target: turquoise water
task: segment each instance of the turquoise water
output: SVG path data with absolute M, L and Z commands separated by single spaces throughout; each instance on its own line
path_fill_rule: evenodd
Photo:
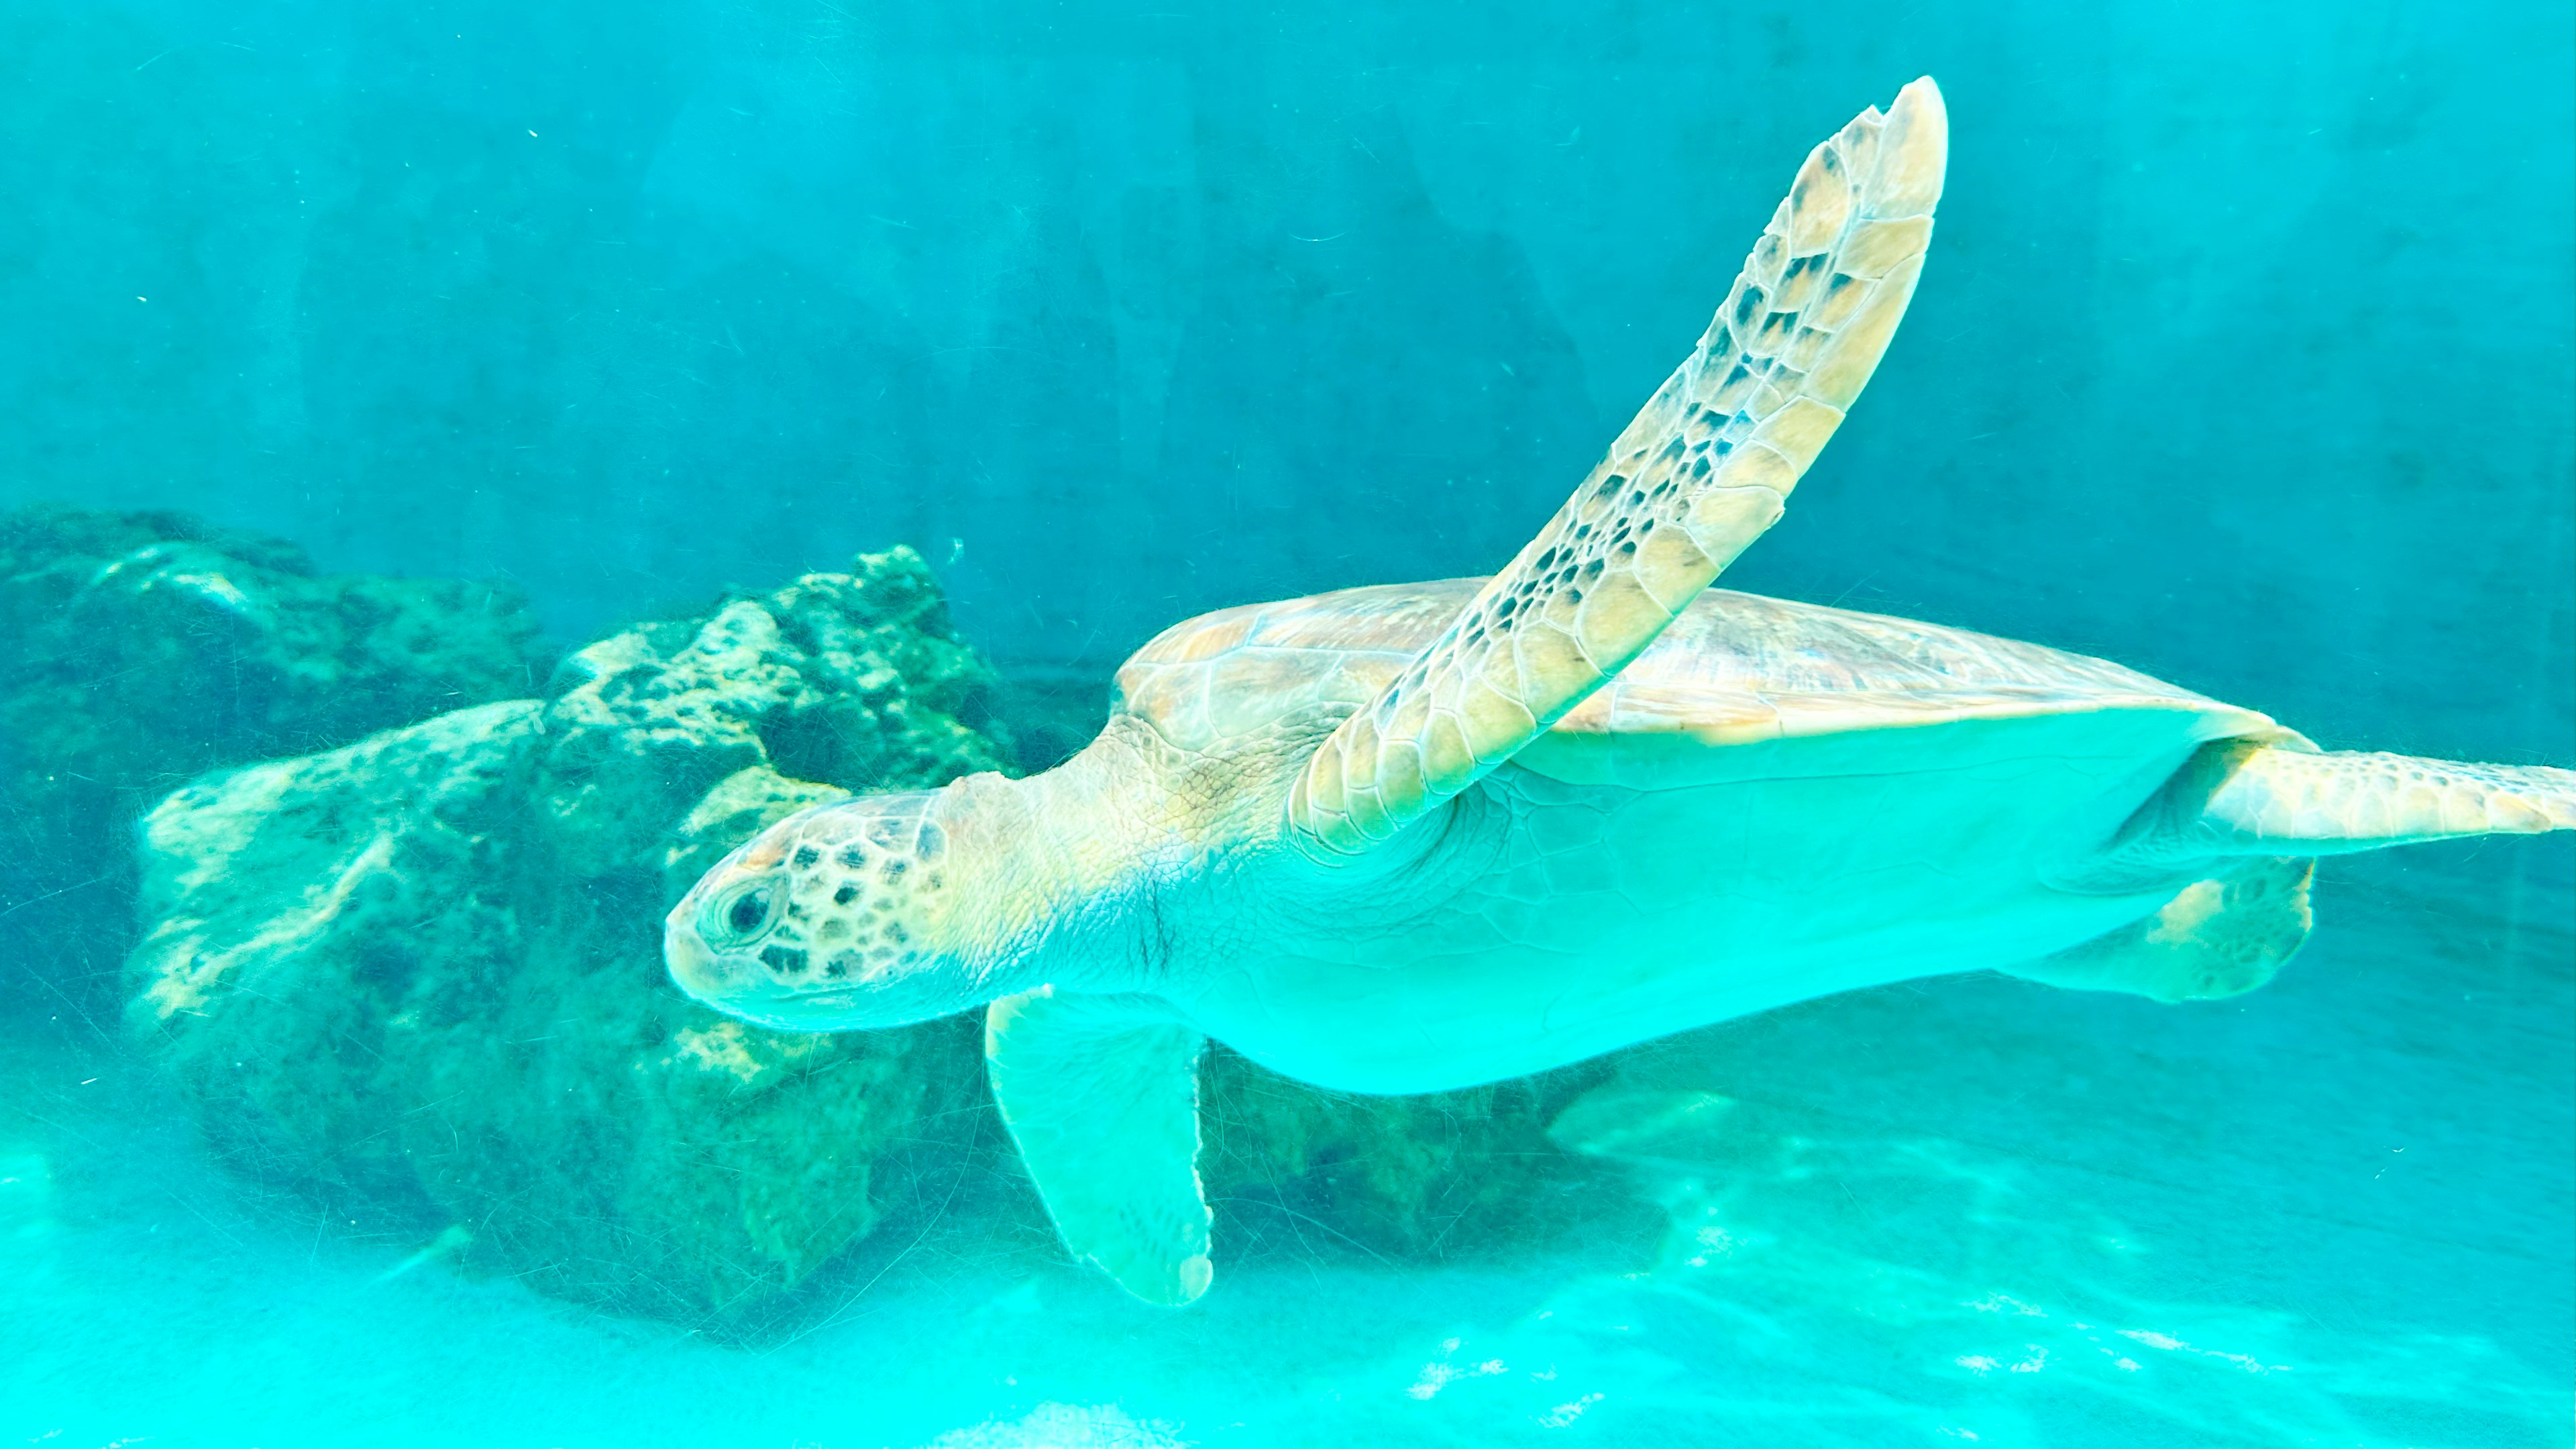
M 306 1193 L 302 1158 L 240 1149 L 239 1107 L 161 1061 L 127 1022 L 137 817 L 200 769 L 316 750 L 456 704 L 539 693 L 564 650 L 900 543 L 916 546 L 999 684 L 938 703 L 1039 763 L 1079 742 L 1114 665 L 1168 622 L 1243 600 L 1491 570 L 1527 538 L 1697 334 L 1808 145 L 1928 71 L 1952 108 L 1951 179 L 1922 292 L 1865 401 L 1728 586 L 1954 624 L 2102 655 L 2273 715 L 2331 747 L 2568 766 L 2576 738 L 2576 14 L 2518 0 L 2443 6 L 1452 4 L 1184 7 L 787 1 L 377 7 L 27 0 L 0 16 L 0 508 L 175 509 L 308 548 L 322 572 L 478 581 L 430 606 L 313 584 L 314 619 L 439 618 L 365 671 L 253 687 L 241 605 L 199 571 L 120 613 L 52 593 L 0 534 L 0 1439 L 50 1446 L 1116 1446 L 1364 1444 L 2564 1446 L 2576 1441 L 2576 861 L 2565 834 L 2326 861 L 2312 942 L 2272 986 L 2178 1007 L 1970 975 L 1813 1002 L 1640 1048 L 1616 1071 L 1661 1116 L 1551 1221 L 1405 1249 L 1358 1238 L 1313 1199 L 1222 1201 L 1217 1287 L 1186 1312 L 1151 1311 L 1049 1254 L 1006 1168 L 940 1191 L 825 1267 L 794 1313 L 755 1327 L 564 1292 L 581 1262 L 483 1256 L 401 1192 Z M 651 932 L 660 880 L 635 869 L 558 893 L 605 938 Z M 761 748 L 827 779 L 829 749 L 774 735 Z M 497 618 L 475 654 L 440 630 Z
M 1098 1280 L 933 1236 L 887 1266 L 866 1294 L 795 1337 L 749 1350 L 551 1303 L 510 1285 L 403 1266 L 415 1244 L 358 1240 L 214 1174 L 166 1093 L 133 1065 L 23 1041 L 9 1053 L 5 1262 L 13 1305 L 0 1330 L 0 1392 L 9 1433 L 39 1443 L 972 1446 L 1420 1443 L 2516 1446 L 2566 1443 L 2576 1165 L 2568 878 L 2557 863 L 2451 847 L 2409 864 L 2351 863 L 2320 891 L 2321 937 L 2272 988 L 2236 1001 L 2175 1009 L 1982 977 L 1936 981 L 1817 1003 L 1672 1042 L 1652 1056 L 1653 1080 L 1734 1099 L 1722 1130 L 1677 1137 L 1635 1179 L 1671 1220 L 1649 1261 L 1602 1265 L 1556 1250 L 1439 1271 L 1277 1261 L 1229 1269 L 1195 1310 L 1149 1311 Z

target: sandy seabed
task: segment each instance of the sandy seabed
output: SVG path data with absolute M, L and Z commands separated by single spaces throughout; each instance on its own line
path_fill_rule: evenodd
M 2325 864 L 2314 941 L 2269 989 L 2227 1002 L 2172 1008 L 1982 976 L 1920 982 L 1805 1005 L 1656 1047 L 1630 1073 L 1672 1093 L 1720 1093 L 1734 1105 L 1633 1164 L 1634 1183 L 1673 1219 L 1659 1265 L 1642 1272 L 1536 1251 L 1438 1271 L 1280 1259 L 1233 1267 L 1192 1311 L 1146 1310 L 1091 1276 L 929 1236 L 825 1324 L 756 1349 L 547 1302 L 507 1281 L 467 1281 L 417 1245 L 358 1237 L 213 1168 L 176 1101 L 146 1069 L 39 1011 L 21 1015 L 0 1052 L 0 1441 L 50 1446 L 766 1446 L 770 1449 L 1326 1444 L 2566 1446 L 2576 1365 L 2576 900 L 2568 841 L 2487 842 Z

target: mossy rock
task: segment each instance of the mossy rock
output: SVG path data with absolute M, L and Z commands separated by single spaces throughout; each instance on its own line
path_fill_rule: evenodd
M 0 897 L 13 902 L 0 943 L 15 971 L 41 977 L 47 1004 L 87 1010 L 132 941 L 132 822 L 160 796 L 209 768 L 324 749 L 463 707 L 532 694 L 546 660 L 525 602 L 508 585 L 318 573 L 295 544 L 212 528 L 186 515 L 33 508 L 0 515 Z
M 901 550 L 723 607 L 712 619 L 632 629 L 580 651 L 555 673 L 555 697 L 467 709 L 317 756 L 242 767 L 179 790 L 146 818 L 143 907 L 151 931 L 131 962 L 131 1021 L 199 1106 L 215 1143 L 241 1167 L 438 1224 L 468 1225 L 467 1263 L 563 1296 L 743 1332 L 793 1309 L 794 1291 L 960 1162 L 981 1120 L 980 1033 L 966 1018 L 895 1031 L 822 1036 L 767 1031 L 719 1016 L 671 988 L 661 964 L 659 918 L 707 862 L 777 818 L 852 788 L 916 788 L 1003 763 L 1003 743 L 967 723 L 991 684 L 986 666 L 948 633 L 920 559 Z M 838 776 L 832 783 L 788 779 L 772 765 L 772 741 Z
M 1373 1096 L 1325 1091 L 1278 1076 L 1221 1047 L 1212 1047 L 1202 1066 L 1202 1181 L 1216 1211 L 1218 1251 L 1247 1255 L 1349 1252 L 1396 1262 L 1483 1258 L 1555 1236 L 1587 1219 L 1583 1198 L 1603 1181 L 1598 1165 L 1562 1149 L 1546 1135 L 1551 1121 L 1566 1104 L 1611 1076 L 1606 1061 L 1470 1089 L 1408 1096 Z

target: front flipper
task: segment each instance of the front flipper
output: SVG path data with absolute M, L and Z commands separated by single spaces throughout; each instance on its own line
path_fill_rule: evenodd
M 1059 995 L 1050 987 L 994 1001 L 987 1011 L 988 1076 L 998 1107 L 1061 1238 L 1077 1260 L 1089 1258 L 1132 1294 L 1157 1305 L 1181 1306 L 1201 1297 L 1213 1277 L 1208 1251 L 1210 1218 L 1198 1177 L 1197 1065 L 1205 1042 L 1201 1034 L 1173 1020 L 1169 1008 L 1154 997 Z
M 1702 339 L 1548 524 L 1370 704 L 1341 723 L 1300 774 L 1287 809 L 1293 833 L 1319 854 L 1358 855 L 1451 798 L 1506 761 L 1625 667 L 1783 511 L 1784 499 L 1842 420 L 1881 358 L 1915 288 L 1946 167 L 1946 116 L 1938 90 L 1927 77 L 1906 86 L 1884 118 L 1873 107 L 1811 153 Z

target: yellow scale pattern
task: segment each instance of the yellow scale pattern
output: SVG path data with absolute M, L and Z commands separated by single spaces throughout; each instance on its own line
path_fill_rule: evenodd
M 2305 853 L 2346 840 L 2357 850 L 2402 842 L 2491 834 L 2537 833 L 2576 828 L 2576 771 L 2546 767 L 2464 763 L 2364 752 L 2309 753 L 2272 749 L 2241 753 L 2231 774 L 2209 795 L 2198 832 L 2234 850 L 2287 841 Z
M 1905 87 L 1884 117 L 1872 107 L 1809 155 L 1695 351 L 1660 388 L 1554 518 L 1370 704 L 1344 721 L 1308 763 L 1288 802 L 1292 832 L 1325 855 L 1363 853 L 1510 758 L 1634 659 L 1783 511 L 1785 499 L 1875 370 L 1914 290 L 1944 179 L 1947 127 L 1941 96 L 1928 76 Z

